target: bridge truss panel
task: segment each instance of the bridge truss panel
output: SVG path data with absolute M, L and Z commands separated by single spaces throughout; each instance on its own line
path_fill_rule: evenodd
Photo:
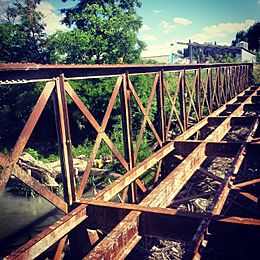
M 208 230 L 212 223 L 233 223 L 258 227 L 260 223 L 258 218 L 227 216 L 223 215 L 223 208 L 231 191 L 258 203 L 258 198 L 243 188 L 259 183 L 259 179 L 247 180 L 237 183 L 236 177 L 243 163 L 248 156 L 259 156 L 259 101 L 260 87 L 250 86 L 251 64 L 205 64 L 177 66 L 132 66 L 128 65 L 110 66 L 13 64 L 0 65 L 0 81 L 3 86 L 16 87 L 11 84 L 25 84 L 33 82 L 47 82 L 40 96 L 10 155 L 0 154 L 0 164 L 3 169 L 0 178 L 0 188 L 1 192 L 12 174 L 67 214 L 65 216 L 12 253 L 5 259 L 25 259 L 37 257 L 54 244 L 58 243 L 55 259 L 59 258 L 68 237 L 70 242 L 71 252 L 76 258 L 97 259 L 121 259 L 126 257 L 143 236 L 151 235 L 170 238 L 176 235 L 182 236 L 185 227 L 185 234 L 191 241 L 186 257 L 199 257 L 201 248 Z M 47 102 L 52 95 L 54 102 L 56 123 L 62 166 L 64 198 L 60 198 L 25 172 L 16 164 Z M 96 139 L 78 188 L 76 188 L 71 151 L 71 142 L 70 123 L 68 117 L 68 97 L 72 100 L 96 132 Z M 106 144 L 125 171 L 123 175 L 100 191 L 90 200 L 82 197 L 86 185 L 89 179 L 93 163 L 100 148 L 101 142 Z M 100 77 L 112 77 L 116 78 L 111 96 L 101 123 L 96 119 L 71 85 L 72 80 L 99 78 Z M 117 99 L 120 101 L 124 141 L 124 153 L 120 152 L 106 132 L 107 126 Z M 218 183 L 216 190 L 178 198 L 180 192 L 194 176 L 203 176 L 211 178 Z M 204 165 L 207 160 L 213 156 L 232 157 L 232 162 L 225 176 L 220 177 L 207 170 Z M 211 198 L 212 202 L 205 213 L 186 212 L 168 207 L 203 197 Z M 144 131 L 150 131 L 153 136 L 157 147 L 152 155 L 138 163 L 137 159 Z M 141 93 L 135 85 L 135 77 L 145 75 L 151 82 L 150 92 L 147 104 L 143 104 L 140 97 Z M 133 105 L 137 106 L 143 117 L 135 146 L 133 145 L 132 120 L 131 113 Z M 249 129 L 243 141 L 229 142 L 224 139 L 235 125 L 244 125 Z M 150 188 L 141 180 L 144 173 L 155 167 L 153 184 Z M 156 118 L 152 119 L 150 111 L 156 102 Z M 121 203 L 110 201 L 121 193 Z M 87 234 L 87 244 L 83 244 L 80 234 Z M 133 204 L 124 203 L 128 194 Z M 178 129 L 174 134 L 172 128 Z M 101 235 L 98 230 L 104 231 Z

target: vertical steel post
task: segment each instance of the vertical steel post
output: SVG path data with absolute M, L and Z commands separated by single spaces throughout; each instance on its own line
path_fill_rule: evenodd
M 230 68 L 229 66 L 226 70 L 226 74 L 227 86 L 227 100 L 228 102 L 231 98 L 231 83 L 230 72 Z
M 221 72 L 219 67 L 218 66 L 216 73 L 217 73 L 216 77 L 217 75 L 216 86 L 216 90 L 218 102 L 219 102 L 218 107 L 220 107 L 222 103 L 221 90 Z
M 165 114 L 166 116 L 165 109 L 164 90 L 164 79 L 163 70 L 161 70 L 159 74 L 159 81 L 157 85 L 156 91 L 157 103 L 157 110 L 158 126 L 159 130 L 158 132 L 163 144 L 164 144 L 167 138 L 166 136 L 166 132 L 165 121 L 166 121 Z
M 57 137 L 59 145 L 61 166 L 63 183 L 64 199 L 68 204 L 70 212 L 75 206 L 76 196 L 75 179 L 73 167 L 72 149 L 71 140 L 68 111 L 66 99 L 66 93 L 64 87 L 64 76 L 63 74 L 58 78 L 56 80 L 56 87 L 54 93 L 54 105 L 55 117 L 57 133 Z M 82 259 L 82 258 L 86 252 L 84 251 L 90 244 L 84 224 L 83 222 L 73 230 L 69 235 L 69 241 L 71 254 L 73 255 L 73 259 Z M 85 248 L 82 247 L 82 243 L 85 244 Z
M 64 86 L 64 76 L 62 75 L 56 79 L 56 87 L 54 93 L 54 105 L 55 117 L 57 133 L 57 137 L 59 145 L 60 157 L 63 182 L 64 198 L 66 203 L 70 206 L 74 203 L 76 199 L 75 184 L 75 179 L 73 169 L 73 162 L 72 153 L 71 138 L 69 122 L 68 111 Z
M 247 70 L 247 66 L 245 65 L 243 65 L 243 90 L 245 90 L 246 89 L 248 85 L 247 80 L 248 82 L 247 78 L 248 80 Z
M 187 111 L 186 102 L 185 85 L 185 70 L 183 70 L 179 73 L 181 73 L 181 78 L 179 90 L 179 94 L 180 110 L 180 118 L 182 122 L 184 130 L 185 132 L 187 129 Z
M 202 117 L 201 104 L 201 68 L 198 68 L 196 71 L 197 76 L 196 79 L 196 108 L 198 115 L 200 121 Z
M 211 114 L 213 111 L 213 104 L 212 95 L 213 87 L 212 74 L 212 70 L 210 67 L 207 72 L 208 72 L 207 85 L 207 97 L 209 105 L 209 113 Z
M 164 74 L 162 69 L 159 73 L 159 80 L 156 87 L 156 91 L 157 109 L 157 115 L 158 129 L 158 133 L 162 141 L 162 146 L 165 143 L 167 138 L 166 133 L 166 124 L 165 126 L 166 118 L 165 102 L 164 95 Z M 158 167 L 158 171 L 160 168 L 160 175 L 164 177 L 167 175 L 165 164 L 165 160 L 161 160 L 160 164 L 159 165 L 161 164 L 161 167 Z
M 238 92 L 239 94 L 242 90 L 242 79 L 241 81 L 242 75 L 242 68 L 239 64 L 238 69 Z
M 247 74 L 248 78 L 248 83 L 247 87 L 248 87 L 254 84 L 253 69 L 253 63 L 249 63 L 251 64 L 247 65 L 248 67 L 248 76 Z
M 123 81 L 120 90 L 121 113 L 122 117 L 122 127 L 123 131 L 124 147 L 124 157 L 128 164 L 128 170 L 132 169 L 134 166 L 134 152 L 133 145 L 132 128 L 131 111 L 130 96 L 129 81 L 129 77 L 127 72 L 126 72 L 123 77 Z M 133 204 L 137 201 L 137 188 L 135 183 L 130 184 L 130 199 Z
M 224 91 L 222 91 L 224 99 L 225 104 L 227 101 L 228 88 L 227 81 L 227 69 L 225 66 L 223 69 L 223 75 L 222 90 Z
M 237 87 L 238 85 L 238 68 L 236 65 L 234 68 L 234 95 L 235 97 L 238 93 Z

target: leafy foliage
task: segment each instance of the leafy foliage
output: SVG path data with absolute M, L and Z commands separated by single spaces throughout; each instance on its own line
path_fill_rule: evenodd
M 236 35 L 236 36 L 235 40 L 232 41 L 232 45 L 235 46 L 238 42 L 243 41 L 247 41 L 248 43 L 249 50 L 255 51 L 259 51 L 260 47 L 260 22 L 256 22 L 256 23 L 249 27 L 249 29 L 245 31 L 246 30 L 239 31 Z
M 136 13 L 136 7 L 140 7 L 140 2 L 136 0 L 128 1 L 79 1 L 75 8 L 63 10 L 65 15 L 64 22 L 72 29 L 64 32 L 60 31 L 48 36 L 44 32 L 43 15 L 36 10 L 38 1 L 24 0 L 7 7 L 6 12 L 6 19 L 0 23 L 0 43 L 3 50 L 0 54 L 0 62 L 21 62 L 52 63 L 56 64 L 67 63 L 99 64 L 104 63 L 127 63 L 140 62 L 140 54 L 145 45 L 136 37 L 141 25 L 141 19 Z M 0 120 L 5 123 L 0 125 L 0 149 L 10 151 L 23 127 L 42 89 L 42 84 L 27 84 L 0 89 Z M 58 152 L 52 103 L 50 99 L 25 150 L 37 159 L 48 162 L 57 160 Z M 105 79 L 99 79 L 71 81 L 70 84 L 95 118 L 101 124 L 115 84 L 116 78 L 109 78 Z M 70 122 L 72 137 L 72 156 L 84 155 L 88 158 L 93 148 L 96 132 L 88 121 L 73 102 L 68 98 Z M 106 132 L 120 153 L 124 153 L 121 117 L 120 99 L 118 95 L 111 117 L 106 128 Z M 144 106 L 146 107 L 153 81 L 152 77 L 142 75 L 131 79 Z M 145 134 L 141 143 L 137 161 L 141 161 L 151 154 L 151 148 L 154 138 L 151 134 Z M 139 134 L 143 116 L 135 101 L 132 102 L 133 132 L 135 137 Z M 96 157 L 104 155 L 113 155 L 103 140 Z M 150 116 L 154 120 L 156 109 L 154 104 L 151 109 Z M 115 163 L 114 170 L 124 172 L 119 163 Z M 137 139 L 133 141 L 135 148 Z
M 138 60 L 141 52 L 144 47 L 144 43 L 137 39 L 137 33 L 142 24 L 141 19 L 137 14 L 135 10 L 135 6 L 140 6 L 140 2 L 135 0 L 129 1 L 84 1 L 82 0 L 73 8 L 61 10 L 65 14 L 64 23 L 70 27 L 74 26 L 81 31 L 81 35 L 87 43 L 88 48 L 81 51 L 83 57 L 88 57 L 88 60 L 92 63 L 100 64 L 103 63 L 117 63 L 122 59 L 124 63 L 132 63 Z M 81 63 L 81 59 L 75 61 Z
M 50 37 L 47 44 L 47 47 L 50 53 L 49 52 L 50 63 L 62 64 L 69 63 L 67 64 L 76 63 L 80 63 L 89 64 L 94 62 L 94 60 L 91 60 L 92 55 L 91 54 L 90 44 L 91 40 L 89 34 L 78 29 L 74 28 L 73 30 L 67 32 L 63 32 L 59 31 Z
M 47 51 L 45 47 L 46 43 L 46 35 L 44 31 L 45 26 L 43 22 L 43 15 L 36 9 L 38 1 L 28 0 L 14 2 L 12 5 L 7 6 L 5 11 L 2 11 L 2 17 L 6 17 L 6 20 L 0 24 L 0 43 L 1 49 L 0 58 L 0 62 L 26 62 L 47 63 Z

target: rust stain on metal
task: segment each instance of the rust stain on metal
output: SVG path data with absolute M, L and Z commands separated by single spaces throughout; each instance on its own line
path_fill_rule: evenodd
M 98 227 L 114 225 L 101 242 L 95 230 L 89 235 L 90 246 L 95 242 L 95 247 L 80 257 L 86 259 L 124 259 L 145 234 L 166 234 L 178 232 L 180 220 L 192 227 L 188 233 L 194 232 L 189 251 L 189 258 L 200 258 L 200 246 L 204 239 L 207 229 L 212 222 L 259 226 L 260 219 L 221 215 L 221 211 L 231 190 L 258 204 L 258 198 L 249 192 L 242 190 L 259 183 L 259 178 L 234 184 L 234 179 L 248 153 L 252 153 L 259 142 L 259 137 L 253 137 L 259 128 L 259 101 L 260 91 L 259 87 L 249 85 L 249 72 L 252 68 L 251 64 L 244 63 L 236 64 L 151 65 L 45 65 L 28 63 L 24 64 L 14 63 L 12 64 L 0 64 L 0 83 L 5 85 L 19 83 L 48 81 L 15 146 L 11 155 L 7 157 L 0 153 L 0 165 L 3 169 L 0 175 L 0 192 L 3 190 L 9 178 L 12 174 L 53 204 L 67 214 L 47 229 L 5 258 L 6 259 L 30 259 L 38 256 L 59 241 L 55 256 L 57 260 L 61 255 L 68 236 L 69 243 L 75 244 L 76 238 L 70 233 L 81 229 L 81 224 L 87 219 Z M 60 140 L 60 157 L 63 167 L 65 195 L 65 201 L 60 198 L 23 171 L 19 171 L 16 164 L 55 86 L 57 127 Z M 67 93 L 96 131 L 97 137 L 82 179 L 77 192 L 75 189 L 72 163 L 70 126 L 66 101 Z M 86 79 L 93 77 L 118 77 L 101 125 L 95 118 L 66 80 Z M 82 199 L 82 195 L 90 173 L 92 164 L 103 140 L 127 172 L 98 193 L 93 200 Z M 116 149 L 115 145 L 105 132 L 118 95 L 120 95 L 121 103 L 124 144 L 124 156 Z M 182 198 L 176 197 L 189 180 L 196 174 L 212 179 L 220 185 L 217 191 L 204 192 Z M 153 182 L 158 183 L 139 204 L 108 202 L 122 191 L 124 199 L 128 190 L 132 203 L 138 202 L 136 185 L 138 185 L 144 194 L 148 189 L 138 178 L 157 164 L 158 165 Z M 208 171 L 202 164 L 209 156 L 224 155 L 235 157 L 226 178 L 221 178 Z M 207 213 L 203 214 L 169 209 L 165 208 L 172 203 L 178 203 L 215 195 Z M 142 104 L 129 75 L 153 75 L 154 78 L 147 104 Z M 137 158 L 143 135 L 147 124 L 158 145 L 158 150 L 145 160 L 137 164 Z M 131 107 L 131 94 L 143 116 L 135 150 L 133 143 Z M 233 126 L 240 125 L 251 126 L 246 141 L 224 142 L 223 138 Z M 165 76 L 166 72 L 179 73 L 178 81 L 173 94 Z M 173 140 L 168 137 L 174 117 L 182 133 Z M 154 123 L 149 115 L 155 95 L 157 104 L 157 124 Z M 178 160 L 178 165 L 172 168 L 166 166 L 166 156 L 174 155 Z M 165 99 L 169 101 L 170 116 L 166 117 Z M 189 71 L 195 71 L 192 84 L 187 79 Z M 197 124 L 190 126 L 193 111 Z M 155 222 L 157 218 L 162 222 L 157 225 L 163 229 L 156 228 Z M 251 112 L 257 113 L 253 117 L 246 114 Z M 202 78 L 202 73 L 206 74 L 206 83 Z M 205 113 L 205 108 L 211 113 L 208 117 Z M 100 215 L 91 215 L 98 211 Z M 199 139 L 203 134 L 207 137 Z M 206 129 L 211 129 L 208 135 Z M 179 104 L 180 111 L 176 110 Z

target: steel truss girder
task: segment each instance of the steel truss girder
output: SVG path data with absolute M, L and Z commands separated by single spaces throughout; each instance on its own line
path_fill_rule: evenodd
M 33 82 L 44 81 L 49 81 L 60 76 L 61 74 L 65 75 L 66 79 L 75 79 L 103 77 L 112 77 L 119 76 L 127 72 L 131 75 L 150 73 L 156 73 L 161 70 L 165 71 L 178 71 L 183 69 L 188 70 L 205 69 L 212 68 L 227 67 L 234 66 L 234 64 L 199 64 L 177 65 L 106 65 L 56 65 L 26 64 L 13 63 L 11 64 L 0 64 L 0 84 L 12 84 Z M 244 66 L 248 65 L 248 63 L 239 63 L 235 66 Z
M 99 257 L 105 253 L 106 257 L 124 258 L 144 234 L 152 233 L 153 224 L 148 227 L 142 229 L 147 231 L 140 233 L 140 223 L 144 223 L 143 217 L 147 215 L 152 216 L 156 224 L 156 213 L 147 212 L 147 207 L 166 207 L 184 185 L 197 170 L 203 172 L 199 167 L 208 156 L 222 155 L 225 148 L 230 155 L 235 155 L 241 145 L 221 142 L 223 136 L 233 125 L 240 125 L 239 118 L 245 110 L 257 110 L 259 101 L 259 91 L 257 87 L 252 87 L 243 92 L 215 111 L 208 117 L 203 119 L 174 140 L 166 144 L 149 158 L 131 169 L 123 176 L 96 195 L 97 204 L 100 200 L 108 201 L 135 181 L 147 170 L 170 154 L 175 153 L 183 156 L 179 166 L 174 170 L 139 204 L 139 208 L 125 209 L 123 214 L 115 205 L 116 214 L 127 215 L 110 233 L 88 256 Z M 246 64 L 237 64 L 238 68 L 232 67 L 228 64 L 171 66 L 116 66 L 54 65 L 36 65 L 13 66 L 14 72 L 4 65 L 0 65 L 0 78 L 2 84 L 8 84 L 25 83 L 31 81 L 47 81 L 64 73 L 65 79 L 90 78 L 100 77 L 142 74 L 149 73 L 160 74 L 160 88 L 165 84 L 163 77 L 163 71 L 168 72 L 178 71 L 182 68 L 181 76 L 183 87 L 189 88 L 185 81 L 185 70 L 196 70 L 217 68 L 218 76 L 215 86 L 213 99 L 227 99 L 224 92 L 220 89 L 221 81 L 221 71 L 229 67 L 235 69 L 234 86 L 234 94 L 243 90 L 245 86 L 237 84 L 242 82 L 246 85 L 242 78 L 247 72 Z M 69 213 L 66 218 L 54 224 L 45 233 L 43 232 L 16 251 L 11 255 L 24 257 L 31 256 L 35 257 L 47 248 L 46 242 L 50 246 L 60 239 L 64 245 L 65 235 L 87 219 L 86 209 L 87 205 L 81 205 Z M 198 117 L 201 118 L 202 106 L 195 105 L 192 97 L 195 92 L 198 101 L 201 97 L 199 91 L 204 88 L 198 73 L 197 74 L 195 84 L 189 93 L 191 100 L 189 106 L 198 111 Z M 203 141 L 188 141 L 193 135 L 205 128 L 213 126 L 217 128 Z M 253 153 L 259 150 L 257 144 L 244 143 L 248 153 Z M 67 212 L 67 204 L 63 201 L 55 201 L 55 196 L 52 203 Z M 252 124 L 257 117 L 252 118 L 242 117 L 241 124 L 248 125 Z M 239 222 L 257 225 L 257 220 L 249 220 L 243 219 Z M 36 184 L 27 180 L 30 187 L 41 190 Z M 157 214 L 163 215 L 163 208 L 158 208 Z M 43 197 L 48 197 L 47 191 L 42 190 Z M 163 110 L 162 100 L 158 100 L 159 104 Z M 185 124 L 187 125 L 189 115 L 186 115 Z M 65 82 L 65 91 L 69 87 Z M 230 114 L 223 116 L 228 110 Z M 165 116 L 161 112 L 161 120 Z M 22 177 L 22 181 L 26 182 L 26 178 Z M 215 101 L 211 100 L 209 106 Z M 106 135 L 102 131 L 102 137 Z M 61 229 L 55 229 L 56 225 Z M 154 227 L 154 233 L 158 232 Z M 182 101 L 186 102 L 184 96 Z
M 242 115 L 244 111 L 244 104 L 250 103 L 251 99 L 249 96 L 244 102 L 237 107 L 235 111 L 224 120 L 212 133 L 191 152 L 187 158 L 183 160 L 181 164 L 180 164 L 159 184 L 157 188 L 152 191 L 139 205 L 158 207 L 164 207 L 168 205 L 171 201 L 177 194 L 199 166 L 206 158 L 206 143 L 209 142 L 220 141 L 225 135 L 231 127 L 231 121 L 233 116 L 237 117 Z M 129 220 L 133 219 L 134 223 L 140 221 L 140 213 L 136 211 L 132 211 L 108 234 L 107 238 L 103 240 L 87 255 L 86 259 L 98 259 L 105 251 L 109 256 L 109 249 L 113 248 L 111 252 L 113 255 L 113 249 L 115 245 L 118 245 L 119 241 L 120 234 L 124 234 L 124 226 L 130 225 Z M 131 233 L 130 240 L 138 234 Z M 250 95 L 256 95 L 257 91 L 256 90 Z M 180 138 L 175 138 L 180 140 L 182 136 L 178 137 Z M 225 200 L 220 200 L 223 204 Z M 122 246 L 127 247 L 127 243 Z M 183 134 L 187 137 L 187 133 Z M 113 237 L 113 240 L 108 238 Z M 225 184 L 226 180 L 222 182 Z
M 124 257 L 134 246 L 140 239 L 139 226 L 141 211 L 137 211 L 137 207 L 133 209 L 110 233 L 107 237 L 90 252 L 87 258 L 97 258 L 104 254 L 106 252 L 107 257 Z M 176 169 L 164 180 L 160 183 L 158 187 L 149 194 L 140 205 L 140 207 L 147 207 L 150 203 L 153 207 L 160 206 L 165 206 L 169 203 L 180 188 L 185 184 L 188 179 L 183 180 L 183 174 L 181 177 L 183 184 L 179 186 L 173 195 L 172 190 L 176 186 L 171 181 Z M 48 241 L 49 245 L 52 244 L 68 232 L 74 227 L 86 219 L 87 215 L 85 212 L 87 205 L 81 205 L 69 214 L 76 216 L 77 221 L 73 222 L 73 227 L 70 226 L 65 232 L 58 235 L 52 231 L 52 228 L 49 229 L 49 235 L 55 238 Z M 47 236 L 42 231 L 35 239 L 30 241 L 24 246 L 8 257 L 14 256 L 17 257 L 18 252 L 22 252 L 25 257 L 31 250 L 36 249 L 38 256 L 42 251 L 40 249 L 40 238 Z M 208 138 L 209 145 L 214 143 L 215 138 L 220 139 L 227 132 L 231 125 L 232 116 L 229 116 L 221 123 L 220 128 L 225 130 L 223 131 L 212 132 L 212 136 Z M 96 198 L 100 200 L 106 198 L 106 200 L 113 197 L 119 190 L 113 188 L 117 186 L 117 182 L 109 186 L 106 190 L 99 193 Z M 202 160 L 193 156 L 191 160 L 187 159 L 189 162 L 188 166 L 184 167 L 186 162 L 183 163 L 183 167 L 178 167 L 180 168 L 176 171 L 183 170 L 189 175 L 192 168 L 195 170 Z M 154 160 L 158 160 L 166 154 L 174 150 L 174 145 L 170 143 L 157 152 L 159 153 L 154 156 Z M 195 143 L 197 147 L 191 154 L 198 154 L 198 147 L 201 152 L 202 150 L 202 156 L 206 157 L 206 142 L 192 142 L 186 141 L 186 143 Z M 181 137 L 176 138 L 180 140 L 175 142 L 177 145 L 185 142 L 185 138 L 192 135 L 192 130 L 188 130 L 189 133 L 183 133 L 184 139 L 183 141 Z M 146 233 L 156 233 L 156 230 L 151 230 L 155 222 L 150 221 L 152 224 L 148 227 L 143 227 Z M 129 175 L 122 176 L 121 181 L 123 184 L 125 178 L 130 178 L 129 182 L 134 181 L 139 175 L 132 177 L 130 173 Z M 259 220 L 250 220 L 242 219 L 240 222 L 244 223 L 249 223 L 257 225 Z M 235 111 L 235 117 L 239 116 L 243 111 L 242 106 Z M 83 216 L 78 218 L 77 212 L 82 208 Z M 145 167 L 149 166 L 148 160 L 141 167 L 147 168 Z M 199 125 L 202 127 L 207 124 L 207 120 L 205 120 L 206 124 L 202 123 Z M 69 220 L 65 220 L 64 225 L 69 224 Z M 139 167 L 132 169 L 133 173 Z M 236 218 L 231 221 L 239 222 Z M 124 189 L 124 184 L 120 189 Z M 223 145 L 220 141 L 219 146 Z M 163 198 L 159 197 L 164 194 Z M 219 112 L 223 111 L 221 108 Z M 57 225 L 58 222 L 54 224 Z

